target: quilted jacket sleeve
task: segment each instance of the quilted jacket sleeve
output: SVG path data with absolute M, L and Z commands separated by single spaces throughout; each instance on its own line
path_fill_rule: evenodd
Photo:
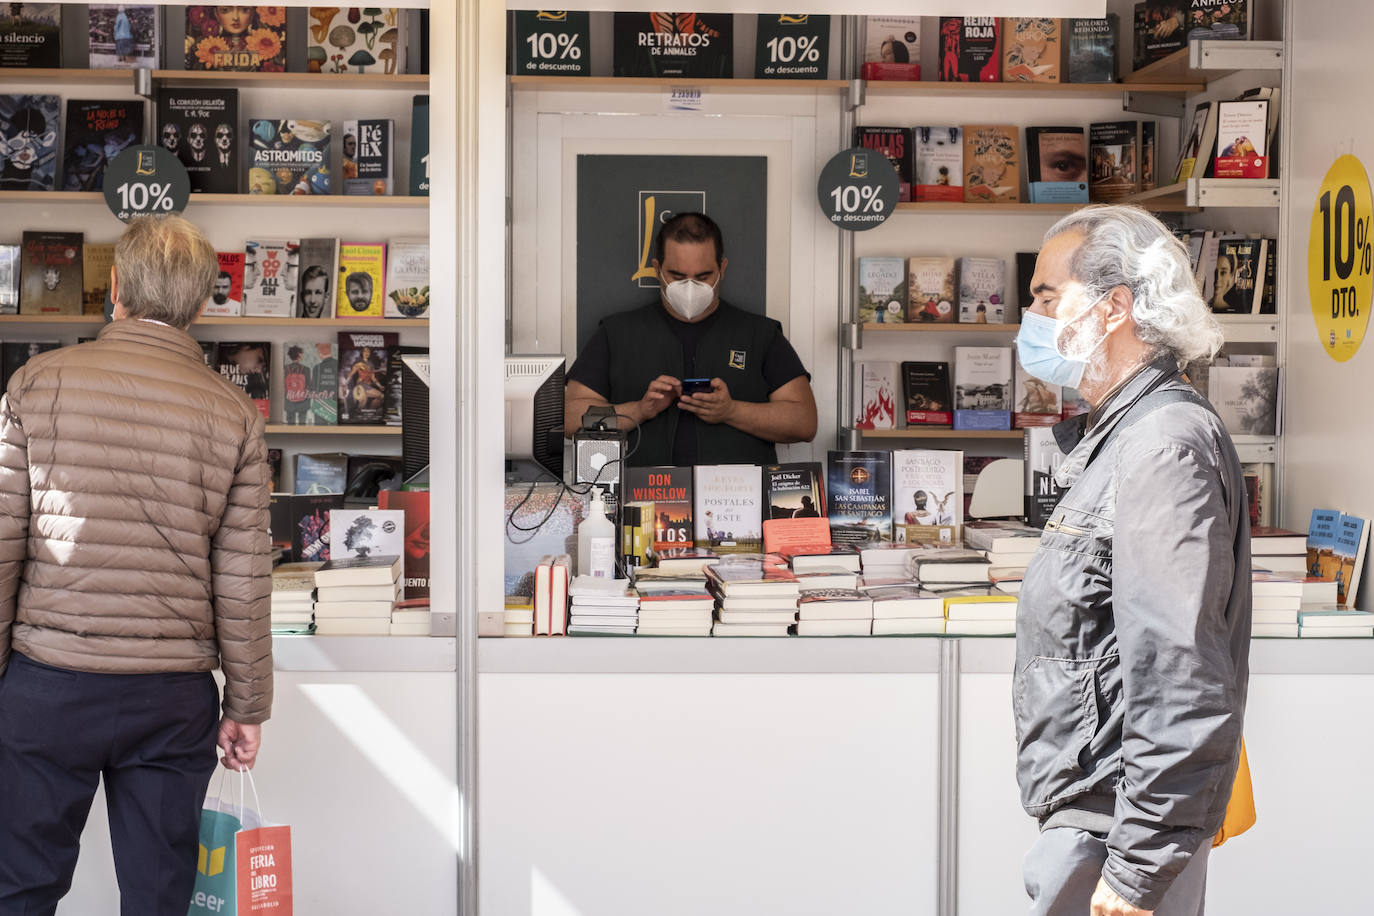
M 256 417 L 241 453 L 223 517 L 211 545 L 211 567 L 215 625 L 225 683 L 223 710 L 226 717 L 242 724 L 259 724 L 270 716 L 273 682 L 270 624 L 271 567 L 268 530 L 270 473 L 267 461 L 263 418 Z
M 23 427 L 8 396 L 0 400 L 0 674 L 7 668 L 11 646 L 11 631 L 15 618 L 17 594 L 26 556 L 30 508 L 27 441 Z

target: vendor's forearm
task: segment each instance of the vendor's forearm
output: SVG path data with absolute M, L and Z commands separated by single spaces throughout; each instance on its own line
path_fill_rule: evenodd
M 608 406 L 608 402 L 600 398 L 572 398 L 565 401 L 565 436 L 571 438 L 581 425 L 582 418 L 588 408 L 596 406 Z M 617 415 L 618 428 L 623 431 L 628 431 L 645 421 L 640 402 L 635 401 L 612 405 Z
M 734 401 L 730 413 L 724 421 L 736 428 L 768 441 L 778 443 L 790 443 L 812 441 L 816 433 L 817 420 L 814 407 L 803 402 L 783 401 L 757 402 Z

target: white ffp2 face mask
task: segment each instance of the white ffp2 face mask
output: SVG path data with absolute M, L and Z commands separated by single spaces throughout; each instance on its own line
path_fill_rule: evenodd
M 678 316 L 687 321 L 691 321 L 701 316 L 710 306 L 714 299 L 715 287 L 691 278 L 686 278 L 666 284 L 664 292 L 667 302 Z

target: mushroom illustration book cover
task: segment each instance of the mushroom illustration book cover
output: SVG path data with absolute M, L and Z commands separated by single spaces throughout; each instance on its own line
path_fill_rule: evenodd
M 333 74 L 395 74 L 405 72 L 405 48 L 403 20 L 397 7 L 333 7 L 313 6 L 308 9 L 309 23 L 308 30 L 307 65 L 309 72 Z

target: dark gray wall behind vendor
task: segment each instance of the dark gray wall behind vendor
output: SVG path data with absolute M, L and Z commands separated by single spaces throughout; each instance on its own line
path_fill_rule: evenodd
M 667 221 L 658 232 L 654 265 L 661 282 L 660 297 L 649 304 L 604 318 L 568 373 L 565 397 L 565 434 L 571 437 L 589 406 L 612 405 L 619 416 L 620 428 L 628 431 L 639 425 L 638 445 L 630 434 L 630 465 L 764 464 L 776 461 L 775 443 L 811 441 L 817 430 L 817 413 L 809 376 L 778 322 L 722 302 L 717 291 L 728 263 L 719 226 L 703 213 L 682 213 Z M 706 379 L 697 386 L 683 380 Z

